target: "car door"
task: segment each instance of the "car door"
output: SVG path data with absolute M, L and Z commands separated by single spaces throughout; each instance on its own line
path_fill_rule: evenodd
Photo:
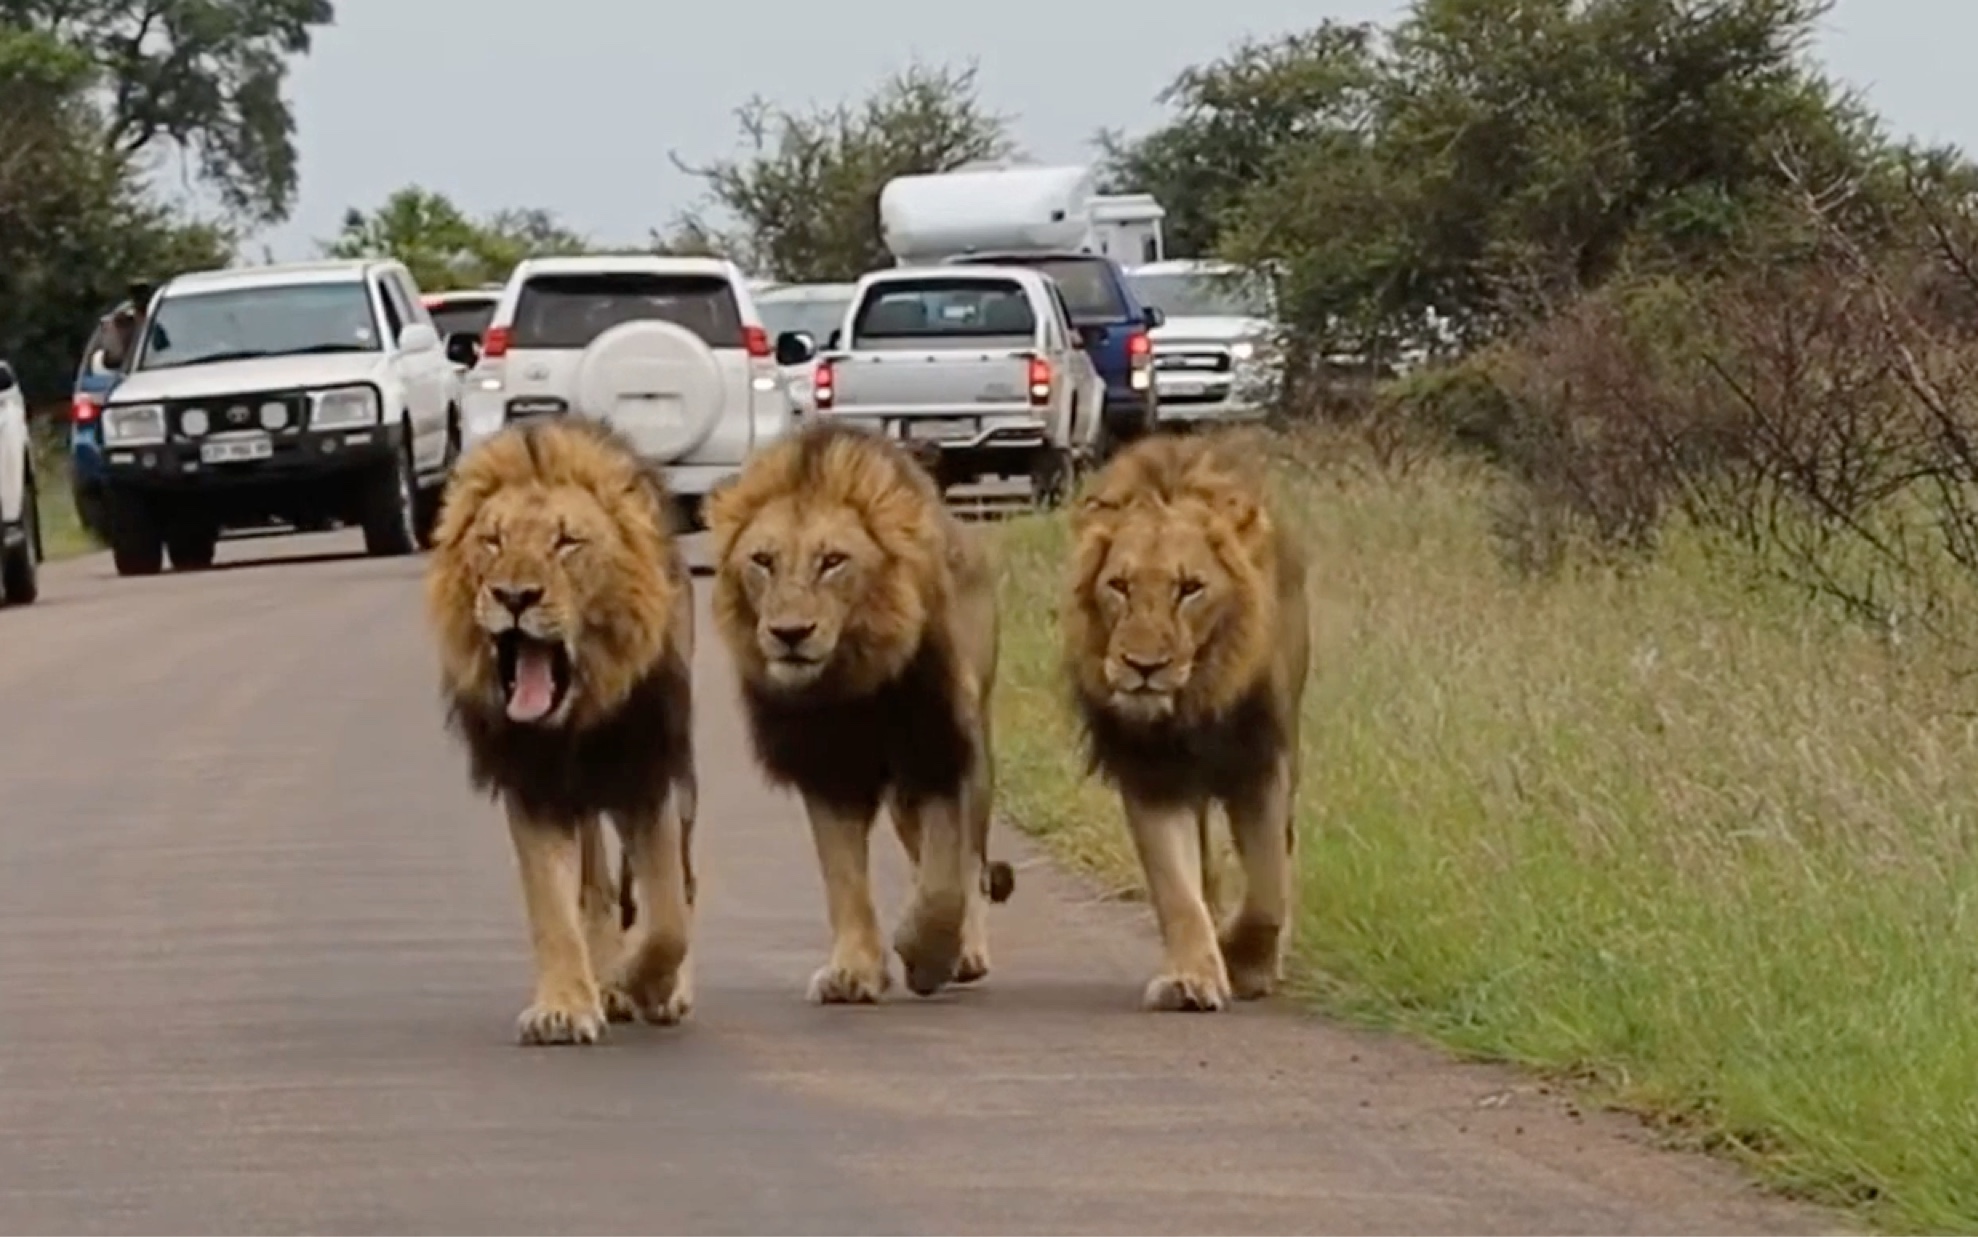
M 0 360 L 0 519 L 10 523 L 22 519 L 28 449 L 25 401 L 16 375 L 8 363 Z
M 378 270 L 375 277 L 393 338 L 393 363 L 403 384 L 413 438 L 412 451 L 416 470 L 423 472 L 437 467 L 445 449 L 445 394 L 438 375 L 445 358 L 437 348 L 408 354 L 398 345 L 398 338 L 407 326 L 421 322 L 431 325 L 416 297 L 409 297 L 394 270 L 387 268 Z

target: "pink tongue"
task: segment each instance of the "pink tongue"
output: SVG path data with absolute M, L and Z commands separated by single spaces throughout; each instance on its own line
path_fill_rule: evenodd
M 554 704 L 555 688 L 551 655 L 547 649 L 528 646 L 519 652 L 515 669 L 515 681 L 507 703 L 507 715 L 511 720 L 524 723 L 539 721 L 550 712 Z

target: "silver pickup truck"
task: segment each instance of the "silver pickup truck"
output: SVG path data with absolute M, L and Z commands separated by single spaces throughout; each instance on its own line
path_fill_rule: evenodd
M 924 458 L 944 489 L 992 476 L 1026 477 L 1040 505 L 1061 503 L 1093 457 L 1103 403 L 1103 384 L 1083 349 L 1056 284 L 1045 274 L 1022 268 L 900 268 L 868 273 L 855 287 L 843 324 L 817 357 L 812 396 L 817 415 L 864 423 L 906 442 Z M 779 359 L 801 357 L 810 341 L 793 335 L 778 339 Z

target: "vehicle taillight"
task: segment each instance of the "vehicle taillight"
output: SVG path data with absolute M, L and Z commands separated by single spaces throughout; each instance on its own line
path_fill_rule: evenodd
M 485 334 L 481 352 L 482 360 L 498 359 L 504 356 L 510 345 L 511 329 L 505 326 L 495 326 L 489 328 Z
M 1130 363 L 1137 365 L 1145 364 L 1151 361 L 1152 345 L 1150 336 L 1144 331 L 1135 331 L 1127 339 L 1127 351 Z
M 822 410 L 832 407 L 835 397 L 835 376 L 833 362 L 829 360 L 820 360 L 816 366 L 812 384 L 813 402 L 817 409 Z
M 1028 372 L 1029 398 L 1032 406 L 1041 406 L 1048 403 L 1051 394 L 1052 382 L 1052 368 L 1048 359 L 1040 356 L 1030 358 Z
M 71 409 L 71 421 L 76 424 L 87 424 L 96 420 L 100 413 L 101 406 L 96 397 L 88 394 L 75 394 L 72 400 Z
M 744 342 L 749 356 L 754 359 L 765 359 L 773 356 L 773 349 L 766 328 L 759 326 L 745 326 L 743 330 Z

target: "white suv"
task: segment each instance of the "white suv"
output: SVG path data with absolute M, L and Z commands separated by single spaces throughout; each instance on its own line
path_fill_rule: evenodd
M 746 274 L 722 259 L 628 254 L 527 258 L 512 272 L 476 356 L 468 337 L 456 335 L 449 351 L 456 361 L 474 359 L 463 394 L 468 443 L 489 436 L 507 422 L 533 416 L 575 414 L 607 421 L 663 470 L 688 525 L 699 526 L 701 499 L 738 471 L 751 453 L 787 433 L 795 421 L 792 399 L 781 380 L 773 345 L 753 302 Z
M 9 364 L 0 360 L 0 599 L 9 604 L 31 604 L 38 595 L 38 568 L 43 551 L 25 403 L 17 377 Z

